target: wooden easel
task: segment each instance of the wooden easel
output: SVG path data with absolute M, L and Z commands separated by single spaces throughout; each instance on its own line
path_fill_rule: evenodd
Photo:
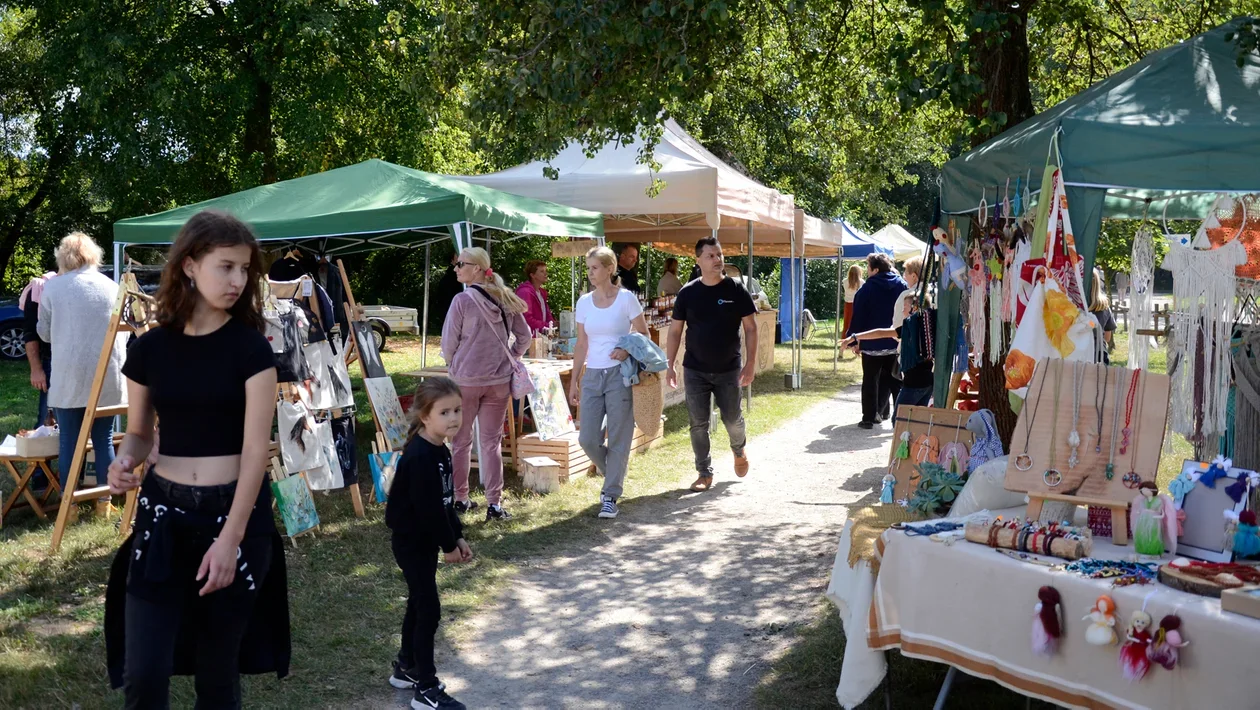
M 301 477 L 305 483 L 309 492 L 314 493 L 311 488 L 305 471 L 298 472 L 293 474 L 286 473 L 278 457 L 271 457 L 271 463 L 272 465 L 270 474 L 273 481 L 279 481 L 295 475 Z M 308 534 L 312 534 L 320 530 L 321 524 L 291 536 L 285 535 L 290 541 L 295 549 L 298 547 L 296 538 Z M 278 505 L 274 500 L 272 505 Z
M 108 365 L 118 333 L 128 332 L 140 335 L 147 331 L 154 322 L 150 313 L 155 301 L 140 290 L 134 274 L 124 273 L 121 279 L 92 383 L 82 425 L 79 432 L 72 461 L 68 469 L 64 469 L 63 493 L 52 537 L 51 551 L 54 555 L 58 552 L 67 526 L 77 503 L 96 500 L 110 495 L 108 485 L 78 490 L 79 477 L 86 460 L 92 425 L 95 419 L 127 414 L 127 404 L 105 407 L 98 406 Z M 129 534 L 134 515 L 138 489 L 127 491 L 119 535 L 125 537 Z M 145 462 L 140 462 L 135 471 L 140 477 L 144 475 Z
M 271 296 L 276 298 L 295 299 L 302 298 L 301 293 L 305 289 L 304 282 L 310 284 L 310 292 L 305 296 L 307 304 L 311 311 L 323 326 L 318 302 L 314 292 L 314 280 L 307 274 L 294 281 L 290 282 L 275 282 L 268 279 L 267 283 Z M 357 518 L 365 518 L 365 510 L 360 489 L 357 484 L 346 485 Z M 290 388 L 296 387 L 293 383 L 278 383 L 277 390 L 277 398 L 282 399 L 291 394 Z M 333 419 L 340 418 L 344 412 L 340 407 L 330 410 Z

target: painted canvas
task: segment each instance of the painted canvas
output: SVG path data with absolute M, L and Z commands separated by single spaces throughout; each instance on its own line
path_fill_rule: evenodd
M 377 503 L 385 503 L 391 487 L 397 464 L 401 456 L 401 452 L 385 452 L 383 453 L 369 455 L 369 461 L 374 484 L 376 499 Z
M 528 395 L 535 425 L 540 440 L 545 441 L 576 431 L 567 399 L 558 373 L 553 368 L 545 367 L 526 366 L 530 379 L 534 386 L 534 392 Z
M 271 483 L 272 491 L 277 503 L 287 535 L 293 537 L 317 527 L 319 520 L 311 491 L 303 474 L 296 474 Z
M 382 431 L 391 450 L 400 450 L 405 446 L 408 427 L 407 418 L 401 407 L 393 382 L 389 377 L 365 378 L 364 385 Z
M 310 394 L 312 408 L 321 410 L 335 407 L 333 376 L 330 366 L 330 361 L 333 356 L 328 342 L 324 341 L 309 344 L 303 347 L 303 351 L 311 377 L 307 382 Z
M 307 471 L 308 482 L 313 490 L 336 490 L 344 487 L 342 471 L 335 445 L 331 421 L 326 420 L 315 423 L 314 428 L 316 445 L 319 450 L 319 457 L 318 464 Z
M 371 326 L 367 321 L 357 321 L 351 324 L 353 329 L 360 359 L 363 364 L 365 374 L 365 378 L 383 378 L 388 376 L 376 346 Z
M 291 402 L 282 400 L 277 403 L 277 418 L 281 456 L 285 472 L 294 473 L 310 470 L 323 464 L 323 455 L 317 429 L 317 424 L 304 402 Z
M 347 348 L 343 345 L 338 353 L 332 354 L 331 345 L 325 343 L 329 353 L 328 368 L 330 372 L 329 381 L 332 389 L 333 407 L 348 408 L 354 406 L 354 398 L 351 389 L 351 384 L 346 363 Z

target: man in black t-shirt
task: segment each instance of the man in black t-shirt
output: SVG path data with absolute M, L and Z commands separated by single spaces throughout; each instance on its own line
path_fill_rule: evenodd
M 631 291 L 637 294 L 641 291 L 638 279 L 637 268 L 639 257 L 639 248 L 637 244 L 627 243 L 619 245 L 616 252 L 618 259 L 618 273 L 621 288 Z
M 754 377 L 758 335 L 755 317 L 756 309 L 748 292 L 725 274 L 721 247 L 715 237 L 706 237 L 696 243 L 696 260 L 701 270 L 701 277 L 683 286 L 677 295 L 667 345 L 667 382 L 672 389 L 677 387 L 676 360 L 686 324 L 686 353 L 683 361 L 685 390 L 690 422 L 690 434 L 698 477 L 691 487 L 693 491 L 710 490 L 713 479 L 710 452 L 709 427 L 712 403 L 715 399 L 728 434 L 735 459 L 734 468 L 737 476 L 744 477 L 750 468 L 745 454 L 746 434 L 740 399 L 740 388 L 750 385 Z M 742 325 L 749 359 L 741 366 L 739 329 Z

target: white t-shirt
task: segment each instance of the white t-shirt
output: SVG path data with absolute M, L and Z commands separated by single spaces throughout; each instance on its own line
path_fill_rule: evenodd
M 610 357 L 620 338 L 630 333 L 632 320 L 643 313 L 636 294 L 621 288 L 618 292 L 615 302 L 606 308 L 599 308 L 594 303 L 594 292 L 585 294 L 579 300 L 575 310 L 575 319 L 577 323 L 582 324 L 587 337 L 588 346 L 585 365 L 589 369 L 604 369 L 619 366 L 619 362 Z

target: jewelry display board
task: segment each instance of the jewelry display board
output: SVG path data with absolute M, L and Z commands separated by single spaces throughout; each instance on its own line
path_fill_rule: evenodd
M 966 429 L 966 424 L 972 412 L 923 406 L 904 405 L 897 408 L 888 470 L 896 479 L 893 501 L 908 500 L 919 483 L 919 474 L 915 467 L 930 453 L 919 445 L 922 437 L 935 437 L 937 441 L 935 448 L 936 454 L 930 457 L 933 462 L 940 463 L 940 454 L 949 443 L 956 441 L 970 451 L 974 435 Z M 902 442 L 902 434 L 908 432 L 909 458 L 899 458 L 896 453 Z
M 1045 498 L 1098 506 L 1099 501 L 1125 505 L 1132 500 L 1141 481 L 1155 481 L 1169 408 L 1169 379 L 1166 375 L 1099 364 L 1045 359 L 1037 364 L 1012 440 L 1005 482 L 1006 489 Z M 1072 447 L 1073 438 L 1079 438 L 1079 445 Z M 1113 475 L 1107 477 L 1110 462 Z

